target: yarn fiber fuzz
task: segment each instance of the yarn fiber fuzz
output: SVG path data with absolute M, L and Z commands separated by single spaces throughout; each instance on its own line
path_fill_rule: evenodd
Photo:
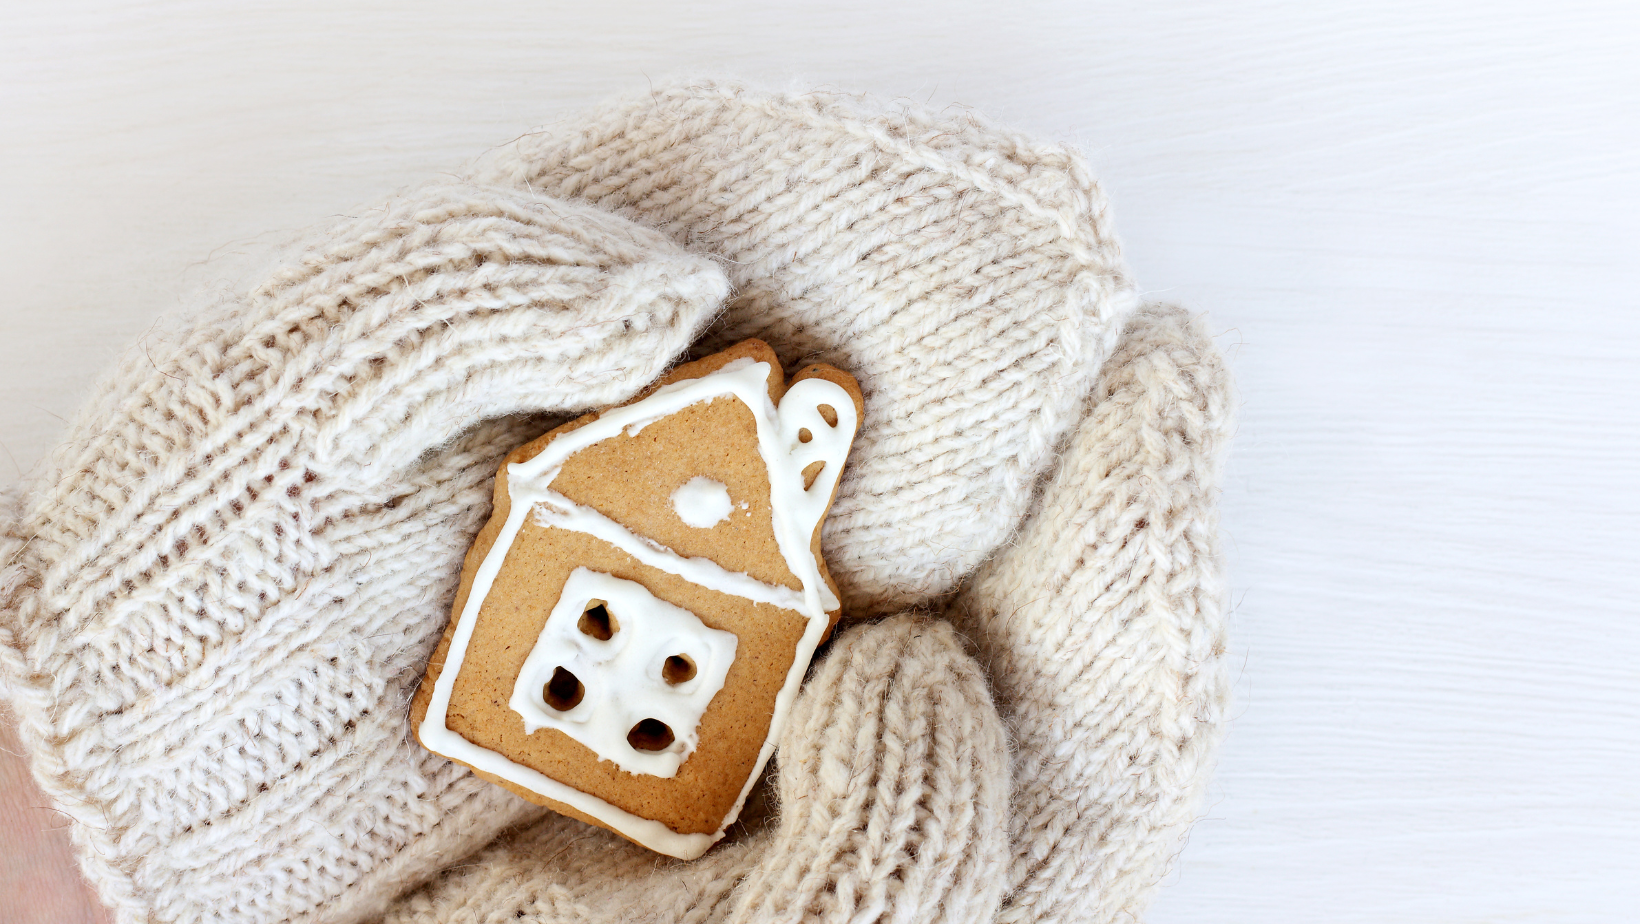
M 48 463 L 0 505 L 0 676 L 41 786 L 69 818 L 86 874 L 121 921 L 990 921 L 1135 919 L 1182 841 L 1223 720 L 1223 597 L 1214 507 L 1229 414 L 1228 379 L 1209 337 L 1179 309 L 1137 305 L 1098 188 L 1078 154 L 963 117 L 942 118 L 834 94 L 766 94 L 726 85 L 681 82 L 524 137 L 481 159 L 464 182 L 423 188 L 317 234 L 261 286 L 196 313 L 175 339 L 135 352 L 108 376 Z M 867 400 L 866 421 L 823 540 L 850 615 L 905 613 L 844 630 L 810 676 L 776 752 L 769 804 L 703 860 L 679 864 L 524 802 L 422 749 L 408 734 L 405 703 L 444 624 L 465 550 L 485 518 L 495 460 L 560 416 L 625 400 L 692 347 L 703 353 L 756 335 L 792 364 L 826 360 L 857 375 Z

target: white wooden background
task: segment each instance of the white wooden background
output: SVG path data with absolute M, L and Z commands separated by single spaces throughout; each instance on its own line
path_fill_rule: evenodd
M 1155 294 L 1209 312 L 1239 379 L 1242 413 L 1224 504 L 1234 581 L 1235 713 L 1210 803 L 1151 918 L 1155 922 L 1613 922 L 1640 919 L 1640 488 L 1640 124 L 1640 11 L 1632 3 L 1354 2 L 888 2 L 360 2 L 10 2 L 0 39 L 0 485 L 39 459 L 98 370 L 183 297 L 268 241 L 443 170 L 558 114 L 673 73 L 726 74 L 973 106 L 995 119 L 1084 145 L 1099 167 L 1140 280 Z

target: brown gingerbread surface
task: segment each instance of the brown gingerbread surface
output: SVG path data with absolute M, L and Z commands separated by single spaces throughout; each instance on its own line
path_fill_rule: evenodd
M 721 829 L 756 767 L 780 693 L 808 622 L 802 613 L 716 591 L 644 564 L 625 551 L 591 535 L 525 521 L 482 604 L 447 711 L 446 726 L 472 743 L 681 834 L 714 834 Z M 671 779 L 624 771 L 561 731 L 548 727 L 527 734 L 521 716 L 508 705 L 518 674 L 570 576 L 580 566 L 641 584 L 659 599 L 686 609 L 711 628 L 734 633 L 739 645 L 726 680 L 701 717 L 696 748 Z M 627 433 L 596 443 L 567 458 L 551 487 L 575 502 L 593 508 L 635 533 L 687 557 L 705 558 L 770 585 L 801 588 L 774 539 L 768 472 L 759 453 L 754 415 L 737 398 L 726 396 L 695 404 Z M 497 473 L 494 513 L 468 554 L 452 612 L 462 612 L 476 572 L 510 512 L 506 465 L 530 459 L 558 437 L 598 418 L 592 413 L 554 430 L 509 454 Z M 671 492 L 698 475 L 726 485 L 733 506 L 727 519 L 709 528 L 690 527 L 671 509 Z M 630 403 L 669 383 L 706 375 L 743 356 L 770 364 L 769 395 L 777 404 L 788 387 L 772 349 L 759 341 L 747 341 L 718 354 L 680 366 Z M 450 646 L 453 618 L 412 703 L 411 722 L 419 729 Z M 853 377 L 828 366 L 812 366 L 792 380 L 820 376 L 845 388 L 863 415 L 863 402 Z M 585 821 L 602 823 L 524 787 L 480 771 L 480 775 L 528 799 Z M 825 580 L 832 584 L 820 553 L 820 525 L 816 525 L 810 546 Z

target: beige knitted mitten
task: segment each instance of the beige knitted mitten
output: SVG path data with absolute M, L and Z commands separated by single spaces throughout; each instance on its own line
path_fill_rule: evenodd
M 728 287 L 717 266 L 609 213 L 512 189 L 458 186 L 424 190 L 330 230 L 251 294 L 210 308 L 179 335 L 132 352 L 71 424 L 68 440 L 30 481 L 0 533 L 0 675 L 42 788 L 68 816 L 86 875 L 121 921 L 355 920 L 376 910 L 406 885 L 488 841 L 496 829 L 540 812 L 406 739 L 406 705 L 444 622 L 466 548 L 486 517 L 496 458 L 539 431 L 540 423 L 505 417 L 522 411 L 572 412 L 625 399 L 661 372 L 719 307 Z
M 73 818 L 87 873 L 124 920 L 358 920 L 383 910 L 399 921 L 602 920 L 1118 920 L 1139 912 L 1178 844 L 1208 766 L 1224 696 L 1214 494 L 1227 417 L 1226 379 L 1209 340 L 1177 310 L 1136 308 L 1096 187 L 1076 154 L 965 119 L 941 120 L 830 95 L 767 96 L 723 86 L 678 84 L 522 139 L 481 162 L 474 185 L 424 191 L 342 228 L 251 296 L 209 314 L 173 345 L 118 369 L 0 533 L 0 670 L 43 786 Z M 637 224 L 723 262 L 736 293 L 697 349 L 759 335 L 791 363 L 824 359 L 856 374 L 867 397 L 866 421 L 823 541 L 852 615 L 920 610 L 843 631 L 814 670 L 779 744 L 766 819 L 755 809 L 729 841 L 693 864 L 665 860 L 592 827 L 543 813 L 423 751 L 406 734 L 404 700 L 444 622 L 464 546 L 483 519 L 494 459 L 542 425 L 499 415 L 611 404 L 636 390 L 695 338 L 727 288 L 714 267 Z M 448 870 L 387 907 L 441 866 Z

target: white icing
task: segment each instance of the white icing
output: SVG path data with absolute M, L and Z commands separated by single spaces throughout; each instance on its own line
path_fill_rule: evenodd
M 841 472 L 841 460 L 845 458 L 854 436 L 854 406 L 851 398 L 839 385 L 823 379 L 814 378 L 795 383 L 781 401 L 779 420 L 782 443 L 788 447 L 789 468 L 796 473 L 797 493 L 788 500 L 799 524 L 807 524 L 806 536 L 810 536 L 824 515 Z M 815 463 L 823 464 L 816 479 L 807 490 L 803 489 L 803 469 Z M 838 426 L 828 425 L 818 408 L 822 405 L 830 406 L 838 416 Z M 845 428 L 841 405 L 846 405 L 848 422 Z M 810 437 L 806 443 L 799 438 L 802 431 L 809 431 Z M 804 550 L 808 551 L 808 540 L 804 539 Z M 837 393 L 842 393 L 842 401 L 838 402 Z
M 671 779 L 696 746 L 698 725 L 711 700 L 722 687 L 737 650 L 738 638 L 732 633 L 708 628 L 694 613 L 655 597 L 643 585 L 582 567 L 573 571 L 519 674 L 510 701 L 530 734 L 543 727 L 560 730 L 626 771 Z M 543 692 L 558 667 L 569 671 L 585 688 L 580 702 L 564 712 L 550 706 Z M 675 736 L 670 746 L 660 751 L 637 750 L 627 740 L 628 731 L 647 718 L 665 723 Z M 617 627 L 607 641 L 583 633 L 578 624 L 589 602 L 602 601 Z M 696 670 L 692 679 L 672 685 L 662 675 L 667 657 L 676 655 L 688 657 Z
M 575 503 L 559 493 L 549 489 L 542 492 L 534 510 L 534 520 L 540 526 L 561 528 L 592 535 L 620 548 L 647 565 L 704 586 L 760 603 L 764 603 L 804 613 L 804 599 L 802 594 L 787 587 L 763 583 L 744 573 L 728 571 L 716 562 L 702 557 L 684 557 L 675 551 L 648 538 L 636 535 L 595 509 Z M 832 599 L 828 589 L 826 597 Z
M 772 752 L 814 652 L 829 625 L 828 612 L 839 605 L 822 578 L 810 544 L 858 424 L 852 398 L 840 385 L 816 378 L 799 383 L 786 393 L 777 411 L 767 393 L 768 364 L 744 359 L 731 362 L 713 374 L 664 386 L 636 404 L 610 410 L 592 422 L 554 439 L 534 458 L 508 466 L 510 511 L 497 539 L 477 569 L 419 734 L 424 745 L 596 818 L 653 850 L 685 860 L 702 855 L 735 819 Z M 692 404 L 726 395 L 740 399 L 754 414 L 760 452 L 769 474 L 774 532 L 784 560 L 803 588 L 791 607 L 809 620 L 777 699 L 768 735 L 734 807 L 715 834 L 679 834 L 657 821 L 641 818 L 470 742 L 447 728 L 448 706 L 480 609 L 526 516 L 540 503 L 555 526 L 593 533 L 647 562 L 654 559 L 691 570 L 686 579 L 721 592 L 743 596 L 747 585 L 768 586 L 714 565 L 715 569 L 685 565 L 705 559 L 685 559 L 620 527 L 601 515 L 589 516 L 548 487 L 571 454 L 625 431 L 632 432 Z M 826 463 L 810 490 L 804 490 L 802 469 L 814 460 Z M 835 428 L 827 425 L 816 408 L 827 403 L 838 416 Z M 811 431 L 811 443 L 800 443 L 796 432 L 805 427 Z M 781 426 L 786 414 L 805 425 Z M 821 459 L 807 448 L 818 442 Z
M 734 508 L 727 487 L 718 481 L 702 476 L 694 476 L 670 495 L 674 510 L 682 521 L 691 527 L 703 529 L 710 528 L 728 518 Z

